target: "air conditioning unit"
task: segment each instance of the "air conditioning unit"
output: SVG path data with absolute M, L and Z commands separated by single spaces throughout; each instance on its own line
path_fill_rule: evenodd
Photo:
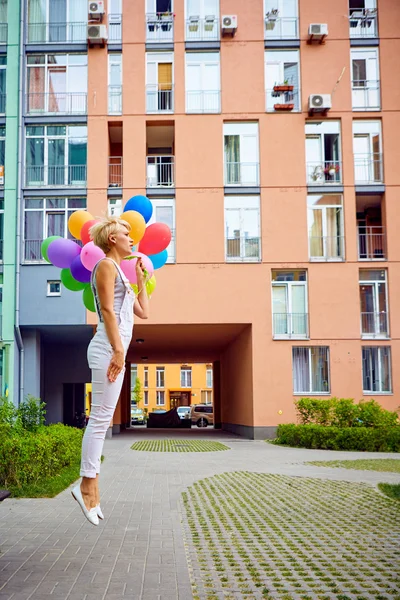
M 309 25 L 309 32 L 308 30 L 309 36 L 310 36 L 315 39 L 320 39 L 327 36 L 328 34 L 328 25 L 323 23 L 313 23 Z
M 320 113 L 328 111 L 332 107 L 331 94 L 313 94 L 309 96 L 309 111 L 312 115 L 312 113 Z
M 103 44 L 108 38 L 106 25 L 98 24 L 89 24 L 87 27 L 87 39 L 90 45 L 97 44 Z
M 221 24 L 222 22 L 222 32 L 225 33 L 231 33 L 232 35 L 236 32 L 237 28 L 237 15 L 224 15 L 223 14 Z
M 101 16 L 105 14 L 104 4 L 104 0 L 95 0 L 93 1 L 89 1 L 88 6 L 88 13 L 89 13 L 91 17 L 96 17 Z

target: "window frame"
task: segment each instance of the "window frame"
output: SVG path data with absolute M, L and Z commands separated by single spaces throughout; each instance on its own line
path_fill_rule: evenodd
M 156 406 L 165 406 L 165 390 L 156 390 Z M 162 402 L 161 400 L 162 398 Z
M 307 194 L 307 224 L 308 246 L 308 254 L 310 262 L 341 262 L 345 261 L 345 241 L 344 218 L 344 209 L 343 194 Z M 327 209 L 340 209 L 340 221 L 341 235 L 337 237 L 341 238 L 341 243 L 342 255 L 337 257 L 332 257 L 328 256 L 326 239 L 329 238 L 328 234 L 328 218 Z M 311 249 L 311 237 L 310 233 L 311 223 L 311 212 L 314 211 L 322 211 L 322 237 L 324 252 L 324 256 L 312 256 Z M 331 196 L 340 197 L 341 204 L 330 204 L 326 203 L 316 206 L 315 204 L 310 202 L 310 198 L 314 198 L 318 197 L 323 198 L 328 198 Z
M 156 389 L 160 388 L 164 389 L 165 387 L 165 367 L 156 367 Z
M 308 280 L 308 271 L 305 269 L 284 269 L 273 269 L 271 273 L 271 301 L 272 325 L 273 339 L 309 339 L 309 317 Z M 291 315 L 295 314 L 292 309 L 293 305 L 293 287 L 304 287 L 304 303 L 306 311 L 304 314 L 305 316 L 306 331 L 303 333 L 295 333 L 291 331 L 286 333 L 276 332 L 274 315 L 279 313 L 274 313 L 274 288 L 283 287 L 283 285 L 286 289 L 285 294 L 287 309 L 286 315 Z M 275 272 L 299 274 L 304 272 L 305 276 L 304 280 L 297 279 L 289 280 L 274 280 L 272 273 Z M 290 317 L 289 319 L 290 323 L 292 324 Z
M 181 388 L 191 388 L 192 386 L 192 367 L 182 367 L 181 365 L 180 372 L 180 378 Z M 190 378 L 190 385 L 188 385 L 188 381 Z
M 384 346 L 362 346 L 361 352 L 362 370 L 362 384 L 363 394 L 368 395 L 393 395 L 392 366 L 391 346 Z M 379 382 L 382 383 L 382 350 L 385 349 L 387 350 L 388 363 L 389 369 L 389 390 L 385 391 L 379 390 L 370 390 L 364 389 L 364 382 L 366 378 L 366 374 L 364 371 L 364 366 L 366 363 L 366 359 L 364 359 L 364 351 L 368 349 L 369 350 L 377 350 L 378 360 Z M 382 385 L 379 386 L 382 388 Z
M 330 346 L 292 346 L 292 369 L 293 391 L 293 395 L 303 395 L 305 394 L 315 396 L 329 396 L 331 393 L 331 383 L 330 360 Z M 316 349 L 320 350 L 324 349 L 326 353 L 327 377 L 328 375 L 327 385 L 327 389 L 323 391 L 312 391 L 311 389 L 307 390 L 300 391 L 296 390 L 295 381 L 295 370 L 294 366 L 295 360 L 295 351 L 298 350 L 306 350 L 308 354 L 308 364 L 309 370 L 308 377 L 310 385 L 309 387 L 312 387 L 313 376 L 312 367 L 311 352 Z
M 46 296 L 49 297 L 60 297 L 61 295 L 61 281 L 59 280 L 47 280 L 47 291 Z M 59 291 L 57 292 L 51 292 L 51 286 L 55 284 L 59 286 Z

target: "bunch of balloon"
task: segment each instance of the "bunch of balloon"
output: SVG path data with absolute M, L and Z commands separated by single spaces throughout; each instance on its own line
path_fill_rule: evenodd
M 90 284 L 92 270 L 99 260 L 105 257 L 104 252 L 94 244 L 90 237 L 89 229 L 97 222 L 90 213 L 79 209 L 70 215 L 68 222 L 68 229 L 71 234 L 78 242 L 58 236 L 51 236 L 42 242 L 41 251 L 43 258 L 48 262 L 61 269 L 61 281 L 68 290 L 76 292 L 81 291 L 84 305 L 89 311 L 95 312 L 95 303 Z M 153 209 L 151 202 L 147 197 L 138 195 L 131 198 L 127 203 L 121 218 L 129 223 L 131 227 L 130 235 L 136 247 L 139 243 L 138 250 L 121 262 L 121 267 L 136 293 L 140 291 L 137 287 L 136 268 L 137 257 L 141 256 L 146 274 L 146 289 L 149 296 L 153 293 L 156 285 L 154 270 L 162 267 L 166 262 L 168 254 L 166 249 L 171 239 L 171 232 L 168 226 L 161 223 L 156 223 L 146 226 L 152 215 Z

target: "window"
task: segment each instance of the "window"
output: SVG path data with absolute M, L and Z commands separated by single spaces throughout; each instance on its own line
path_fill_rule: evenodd
M 108 0 L 108 43 L 118 43 L 122 41 L 122 0 Z
M 299 50 L 283 51 L 267 50 L 265 53 L 265 73 L 266 95 L 266 108 L 267 112 L 282 111 L 300 110 L 300 88 L 299 65 Z
M 355 184 L 375 184 L 383 181 L 382 159 L 381 148 L 381 125 L 380 121 L 373 121 L 355 120 L 353 123 L 353 148 L 354 158 Z
M 308 185 L 314 185 L 337 184 L 342 182 L 341 169 L 340 138 L 340 121 L 321 121 L 314 123 L 306 123 L 306 151 L 307 181 Z
M 108 110 L 109 114 L 122 114 L 122 54 L 110 53 L 109 56 L 109 76 L 108 99 Z
M 121 216 L 123 209 L 122 204 L 122 200 L 120 199 L 115 199 L 109 198 L 108 201 L 108 215 L 111 216 L 117 216 L 117 217 Z
M 73 239 L 67 227 L 69 216 L 78 209 L 82 210 L 86 209 L 86 198 L 25 198 L 24 213 L 24 261 L 42 261 L 41 250 L 41 245 L 43 240 L 50 236 L 56 235 Z
M 386 274 L 386 269 L 378 270 L 367 270 L 362 269 L 359 272 L 360 292 L 361 330 L 362 337 L 388 337 L 389 333 L 388 320 L 388 304 Z
M 167 248 L 168 254 L 167 263 L 175 263 L 176 259 L 175 230 L 175 201 L 173 198 L 167 199 L 152 199 L 153 213 L 151 218 L 148 223 L 149 225 L 155 222 L 167 224 L 171 230 L 172 234 L 171 242 Z
M 372 38 L 378 36 L 377 25 L 377 15 L 376 0 L 349 0 L 349 12 L 350 34 L 350 38 Z
M 60 296 L 61 294 L 61 282 L 59 281 L 47 281 L 47 296 Z
M 144 367 L 144 388 L 148 388 L 149 386 L 149 376 L 148 367 Z
M 363 393 L 391 393 L 392 389 L 391 380 L 391 348 L 387 346 L 375 346 L 371 347 L 362 347 Z
M 5 114 L 6 110 L 6 75 L 7 55 L 2 55 L 4 56 L 0 56 L 0 114 Z M 0 27 L 0 38 L 1 36 L 1 25 Z
M 42 54 L 40 55 L 28 55 L 27 60 L 27 83 L 26 106 L 28 114 L 40 114 L 44 113 L 55 114 L 87 114 L 87 54 L 56 54 L 48 55 Z
M 165 391 L 156 390 L 156 404 L 157 406 L 161 406 L 165 404 Z
M 174 23 L 173 4 L 172 0 L 146 0 L 146 42 L 173 42 L 174 36 Z
M 156 370 L 156 387 L 159 388 L 164 388 L 165 386 L 165 371 L 164 367 L 157 367 Z
M 251 196 L 247 197 L 233 195 L 235 196 L 225 196 L 225 228 L 226 262 L 257 262 L 261 260 L 260 220 L 260 198 L 257 196 Z
M 238 186 L 259 186 L 259 156 L 258 123 L 248 123 L 224 123 L 224 157 L 225 175 L 224 179 L 225 185 Z
M 220 112 L 220 52 L 205 52 L 199 53 L 186 53 L 186 113 L 216 113 Z
M 353 110 L 380 110 L 379 64 L 378 49 L 368 49 L 356 48 L 351 50 L 351 66 L 352 88 L 352 104 Z
M 4 229 L 4 199 L 0 199 L 0 261 L 3 261 L 3 257 Z
M 318 346 L 314 347 L 293 347 L 293 388 L 295 394 L 327 394 L 330 392 L 329 369 L 329 347 Z
M 272 271 L 272 301 L 273 323 L 273 335 L 275 339 L 282 338 L 294 338 L 292 337 L 304 338 L 308 338 L 307 281 L 307 275 L 306 271 Z
M 181 387 L 191 387 L 192 385 L 192 371 L 191 367 L 181 367 Z
M 154 53 L 148 52 L 146 56 L 146 106 L 147 112 L 172 112 L 174 108 L 173 95 L 173 53 Z
M 298 0 L 264 0 L 265 28 L 265 40 L 274 39 L 299 39 L 298 22 Z
M 144 390 L 143 394 L 144 400 L 144 406 L 148 406 L 149 394 L 148 390 Z
M 208 367 L 206 371 L 206 387 L 211 388 L 213 387 L 213 371 L 212 367 Z
M 220 11 L 219 4 L 219 0 L 186 0 L 186 41 L 210 41 L 219 39 L 219 15 Z
M 47 186 L 86 186 L 87 136 L 87 126 L 67 125 L 38 126 L 26 126 L 26 185 L 38 187 Z
M 212 404 L 212 391 L 210 390 L 202 390 L 201 393 L 201 402 L 204 404 Z
M 331 195 L 308 195 L 307 200 L 309 243 L 309 256 L 311 260 L 344 260 L 344 237 L 343 210 L 342 195 Z
M 131 365 L 131 392 L 132 392 L 136 384 L 136 382 L 138 375 L 138 370 L 136 365 L 134 366 Z
M 28 43 L 35 43 L 58 42 L 86 42 L 86 31 L 88 19 L 87 3 L 80 0 L 61 0 L 57 1 L 51 0 L 28 0 Z

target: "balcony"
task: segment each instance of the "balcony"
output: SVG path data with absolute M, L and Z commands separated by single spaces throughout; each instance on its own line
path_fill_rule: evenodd
M 298 111 L 300 110 L 299 97 L 299 90 L 294 89 L 294 85 L 275 85 L 272 89 L 266 90 L 266 108 L 267 112 L 287 112 Z
M 317 261 L 339 261 L 344 259 L 344 236 L 339 235 L 335 236 L 309 236 L 310 260 Z
M 62 187 L 71 186 L 86 187 L 86 173 L 87 169 L 86 165 L 71 165 L 67 166 L 63 165 L 41 165 L 39 166 L 26 166 L 26 172 L 25 183 L 26 187 L 41 187 L 45 186 L 52 187 Z
M 260 237 L 235 236 L 233 237 L 226 238 L 226 262 L 259 262 L 261 259 L 261 250 Z
M 87 43 L 87 22 L 73 22 L 45 23 L 41 22 L 39 23 L 29 23 L 27 27 L 27 43 L 33 44 L 52 43 Z
M 169 188 L 175 186 L 175 170 L 174 155 L 164 155 L 162 156 L 147 156 L 146 161 L 147 187 L 157 188 L 164 187 Z
M 278 17 L 272 14 L 265 16 L 265 40 L 299 39 L 298 18 L 296 17 Z
M 173 43 L 174 37 L 174 17 L 172 13 L 167 13 L 165 14 L 146 14 L 146 42 L 159 44 L 166 43 Z
M 26 111 L 28 115 L 37 115 L 41 114 L 56 115 L 70 115 L 87 114 L 87 93 L 52 93 L 30 93 L 26 94 Z
M 186 92 L 186 113 L 217 113 L 221 112 L 220 103 L 220 91 L 196 91 L 192 90 Z
M 377 8 L 373 9 L 356 9 L 351 11 L 349 16 L 350 32 L 350 38 L 375 38 L 378 36 L 377 19 Z
M 109 187 L 116 188 L 121 188 L 123 185 L 123 170 L 122 157 L 109 157 Z
M 108 110 L 109 114 L 122 114 L 122 85 L 108 85 Z
M 365 312 L 361 312 L 361 333 L 363 338 L 387 338 L 389 334 L 388 323 L 388 315 L 385 310 L 377 313 Z
M 355 183 L 358 184 L 372 184 L 370 185 L 378 184 L 383 182 L 382 154 L 378 153 L 371 154 L 354 154 Z
M 172 112 L 174 109 L 174 105 L 173 84 L 148 84 L 146 87 L 146 109 L 148 113 L 152 112 L 157 113 Z
M 380 110 L 380 84 L 379 80 L 356 80 L 352 82 L 352 109 L 358 111 L 375 111 Z
M 122 14 L 108 14 L 108 44 L 122 43 Z
M 308 328 L 308 313 L 273 313 L 273 335 L 274 339 L 291 339 L 295 338 L 300 339 L 306 339 L 309 337 Z
M 330 160 L 332 161 L 307 162 L 307 185 L 337 185 L 342 183 L 341 166 L 341 161 Z
M 214 14 L 203 18 L 196 16 L 190 16 L 186 23 L 186 41 L 193 41 L 197 42 L 206 41 L 204 42 L 213 41 L 219 41 L 220 35 L 219 19 Z
M 227 186 L 259 186 L 259 162 L 225 162 L 224 185 Z
M 384 226 L 374 226 L 358 225 L 358 259 L 368 261 L 383 260 L 387 260 L 386 241 L 386 232 Z

